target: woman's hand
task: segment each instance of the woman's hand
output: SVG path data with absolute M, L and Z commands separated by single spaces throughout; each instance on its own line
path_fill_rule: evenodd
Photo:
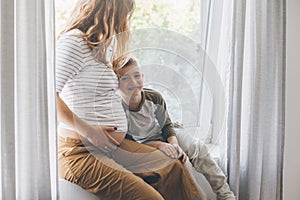
M 72 112 L 62 99 L 60 98 L 58 93 L 56 94 L 58 119 L 61 123 L 62 122 L 70 127 L 76 131 L 80 136 L 82 141 L 87 140 L 95 146 L 102 151 L 106 153 L 111 151 L 117 148 L 118 147 L 116 146 L 121 144 L 115 140 L 110 134 L 110 132 L 114 132 L 116 128 L 109 126 L 93 126 L 89 124 L 85 121 L 80 118 Z
M 87 140 L 99 149 L 105 153 L 107 153 L 115 149 L 120 145 L 119 142 L 114 139 L 110 134 L 110 132 L 114 132 L 115 130 L 115 128 L 110 126 L 88 126 L 90 127 L 86 130 Z

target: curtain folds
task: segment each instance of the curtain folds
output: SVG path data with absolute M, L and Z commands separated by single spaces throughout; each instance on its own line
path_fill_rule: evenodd
M 231 187 L 239 199 L 245 200 L 250 199 L 282 199 L 282 172 L 284 133 L 284 117 L 285 35 L 285 1 L 275 0 L 224 0 L 217 68 L 224 84 L 227 108 L 226 126 L 227 138 L 221 144 L 226 150 L 222 155 L 220 164 L 226 173 Z M 0 59 L 0 91 L 1 95 L 0 104 L 0 155 L 1 159 L 0 166 L 0 199 L 57 199 L 56 144 L 56 134 L 54 72 L 54 0 L 31 0 L 23 1 L 1 0 L 0 9 L 0 40 L 1 44 Z
M 14 19 L 14 1 L 1 1 L 0 7 L 1 11 L 0 18 L 1 23 L 0 26 L 0 43 L 1 41 L 0 61 L 1 65 L 0 78 L 1 83 L 0 87 L 1 97 L 0 101 L 1 103 L 0 110 L 1 114 L 0 129 L 0 147 L 1 162 L 0 167 L 1 171 L 0 176 L 1 184 L 0 193 L 1 191 L 0 199 L 14 199 L 15 190 L 15 163 L 14 165 L 15 155 L 14 132 L 15 132 L 14 121 L 14 62 L 14 37 L 13 39 L 14 31 L 13 21 Z
M 35 0 L 21 1 L 1 0 L 1 133 L 0 141 L 1 147 L 1 190 L 0 199 L 57 199 L 57 191 L 55 131 L 55 116 L 54 61 L 54 4 L 52 0 L 45 1 Z
M 222 72 L 225 79 L 225 85 L 227 97 L 228 109 L 228 115 L 226 121 L 226 129 L 228 136 L 225 145 L 227 151 L 223 153 L 222 166 L 227 172 L 230 185 L 239 198 L 244 200 L 251 199 L 282 199 L 282 171 L 283 155 L 284 133 L 284 101 L 285 51 L 285 1 L 277 1 L 266 0 L 260 1 L 238 0 L 226 0 L 224 3 L 222 27 L 218 64 L 219 68 L 223 68 Z

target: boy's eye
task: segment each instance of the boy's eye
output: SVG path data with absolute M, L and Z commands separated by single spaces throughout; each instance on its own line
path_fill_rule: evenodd
M 128 78 L 126 76 L 122 76 L 120 79 L 120 81 L 126 81 Z
M 140 78 L 142 76 L 139 74 L 135 74 L 134 77 L 136 78 Z

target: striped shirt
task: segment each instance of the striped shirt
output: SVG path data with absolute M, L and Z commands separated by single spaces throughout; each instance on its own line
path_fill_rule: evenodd
M 75 29 L 68 32 L 61 36 L 57 44 L 56 55 L 56 91 L 59 92 L 62 99 L 71 110 L 75 114 L 82 119 L 93 125 L 105 125 L 118 127 L 118 131 L 127 132 L 127 120 L 121 103 L 121 99 L 117 92 L 118 86 L 118 79 L 113 70 L 104 64 L 96 61 L 93 56 L 90 48 L 84 40 L 76 35 L 81 34 L 80 30 Z M 63 124 L 60 124 L 61 127 L 71 129 Z

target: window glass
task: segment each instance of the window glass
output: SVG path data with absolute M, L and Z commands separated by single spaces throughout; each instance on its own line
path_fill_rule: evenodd
M 151 1 L 145 0 L 139 0 L 131 22 L 131 26 L 134 40 L 132 50 L 133 55 L 138 58 L 141 68 L 145 75 L 145 87 L 151 88 L 160 92 L 167 102 L 167 107 L 172 121 L 181 123 L 185 127 L 193 127 L 192 131 L 197 132 L 196 136 L 209 142 L 211 138 L 210 128 L 211 122 L 212 98 L 204 78 L 205 68 L 202 66 L 207 66 L 211 64 L 209 59 L 202 49 L 200 43 L 203 39 L 202 28 L 203 28 L 201 16 L 205 16 L 201 12 L 206 10 L 201 8 L 202 1 L 198 0 L 183 0 L 179 1 L 167 0 L 155 0 Z M 139 30 L 144 28 L 150 28 L 147 31 Z
M 172 0 L 136 0 L 136 9 L 130 22 L 132 33 L 133 45 L 130 50 L 135 57 L 139 60 L 141 68 L 145 75 L 145 87 L 151 88 L 160 92 L 166 101 L 168 110 L 172 121 L 181 123 L 186 127 L 196 127 L 201 132 L 196 136 L 209 141 L 211 137 L 210 133 L 211 121 L 212 99 L 209 88 L 206 85 L 204 76 L 206 64 L 209 60 L 201 48 L 202 33 L 203 25 L 201 18 L 204 16 L 202 12 L 206 10 L 201 7 L 203 1 L 199 0 L 180 0 L 176 1 Z M 74 6 L 74 1 L 60 0 L 56 2 L 56 32 L 57 34 L 62 30 L 71 11 Z
M 151 27 L 162 28 L 174 31 L 187 36 L 197 41 L 200 41 L 201 35 L 201 23 L 200 25 L 201 17 L 200 13 L 201 11 L 201 0 L 180 0 L 176 1 L 172 0 L 151 0 L 153 1 L 145 0 L 136 0 L 136 9 L 132 19 L 131 28 L 134 29 L 147 28 Z

